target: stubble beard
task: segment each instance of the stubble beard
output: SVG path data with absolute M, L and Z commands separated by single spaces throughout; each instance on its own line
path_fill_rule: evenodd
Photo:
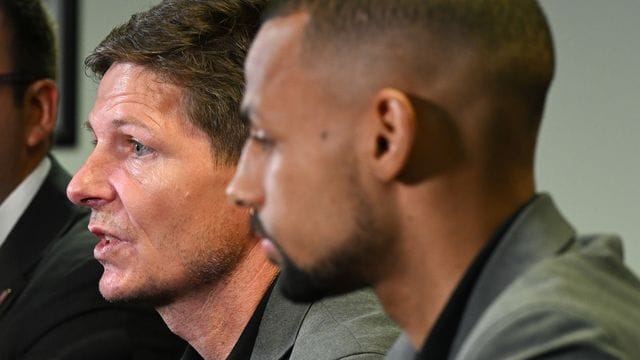
M 181 251 L 180 258 L 189 259 L 184 265 L 185 275 L 180 281 L 166 282 L 152 276 L 147 277 L 138 288 L 126 293 L 105 297 L 108 302 L 123 304 L 136 304 L 160 308 L 176 303 L 180 299 L 213 287 L 224 280 L 235 270 L 247 253 L 247 247 L 242 244 L 229 242 L 215 251 L 200 249 L 196 254 L 190 253 L 186 250 Z
M 354 223 L 352 232 L 342 243 L 342 247 L 334 249 L 329 256 L 319 260 L 312 269 L 303 269 L 297 265 L 278 243 L 277 239 L 265 234 L 272 242 L 280 254 L 281 259 L 280 266 L 281 270 L 279 283 L 280 289 L 285 297 L 294 302 L 313 302 L 324 298 L 344 294 L 371 285 L 371 260 L 375 260 L 375 255 L 381 241 L 380 232 L 377 231 L 364 197 L 360 195 L 354 200 L 353 213 Z

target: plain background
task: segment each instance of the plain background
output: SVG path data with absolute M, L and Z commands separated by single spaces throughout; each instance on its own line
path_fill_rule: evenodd
M 627 261 L 636 272 L 640 272 L 640 149 L 638 138 L 640 134 L 640 61 L 640 0 L 541 0 L 554 32 L 557 55 L 556 77 L 551 90 L 540 135 L 536 165 L 538 189 L 552 194 L 565 214 L 581 232 L 612 232 L 620 234 L 625 240 Z M 80 4 L 79 64 L 114 26 L 127 20 L 135 11 L 145 10 L 158 0 L 82 0 Z M 78 145 L 72 149 L 55 149 L 55 153 L 66 168 L 73 173 L 79 168 L 91 150 L 90 137 L 86 131 L 80 129 Z M 79 68 L 78 128 L 85 121 L 94 101 L 97 85 L 85 76 L 83 69 Z

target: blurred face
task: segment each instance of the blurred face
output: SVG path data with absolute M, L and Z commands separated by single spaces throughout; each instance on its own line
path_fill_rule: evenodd
M 326 295 L 344 292 L 364 285 L 367 281 L 368 260 L 378 243 L 370 206 L 367 201 L 366 190 L 359 168 L 361 149 L 358 138 L 360 110 L 343 106 L 337 103 L 333 93 L 326 90 L 318 78 L 314 79 L 314 70 L 305 69 L 299 62 L 299 46 L 306 19 L 305 15 L 300 14 L 269 21 L 260 31 L 249 53 L 246 65 L 247 87 L 242 107 L 251 124 L 251 136 L 245 145 L 236 175 L 227 190 L 231 198 L 239 204 L 253 208 L 255 225 L 265 238 L 260 242 L 270 257 L 282 266 L 281 278 L 285 295 L 295 300 L 313 300 Z
M 233 173 L 233 168 L 216 165 L 207 134 L 188 123 L 183 106 L 181 89 L 158 79 L 153 73 L 137 65 L 115 63 L 107 72 L 100 83 L 95 104 L 89 116 L 88 125 L 95 138 L 95 149 L 66 189 L 69 197 L 76 204 L 90 207 L 92 212 L 89 230 L 100 239 L 93 253 L 105 269 L 98 287 L 107 300 L 140 300 L 157 306 L 172 302 L 182 296 L 216 283 L 234 268 L 247 250 L 249 231 L 245 212 L 229 206 L 224 196 L 224 188 Z
M 11 84 L 0 82 L 0 162 L 2 169 L 0 172 L 0 205 L 4 200 L 21 181 L 24 174 L 23 164 L 26 160 L 25 127 L 20 110 L 16 105 Z M 4 25 L 4 16 L 0 12 L 0 74 L 7 74 L 13 72 L 12 62 L 10 58 L 10 42 L 9 34 Z

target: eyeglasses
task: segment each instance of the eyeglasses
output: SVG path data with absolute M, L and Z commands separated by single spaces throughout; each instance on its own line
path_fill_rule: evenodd
M 5 74 L 0 74 L 0 84 L 21 84 L 28 83 L 32 81 L 31 77 L 26 75 L 15 73 L 7 73 Z

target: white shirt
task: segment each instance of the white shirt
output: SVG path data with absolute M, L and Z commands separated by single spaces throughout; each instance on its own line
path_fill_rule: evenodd
M 42 185 L 51 167 L 51 160 L 46 156 L 38 165 L 9 195 L 0 205 L 0 248 L 5 241 L 7 237 L 22 215 L 27 208 Z

